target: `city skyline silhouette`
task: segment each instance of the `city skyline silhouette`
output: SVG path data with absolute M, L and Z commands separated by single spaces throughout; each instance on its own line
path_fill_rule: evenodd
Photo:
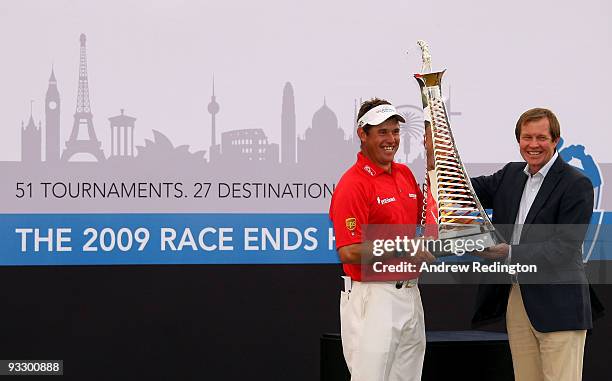
M 199 173 L 206 173 L 205 180 L 213 182 L 241 181 L 302 182 L 308 179 L 332 187 L 343 171 L 352 164 L 359 149 L 359 142 L 353 126 L 361 99 L 353 98 L 354 112 L 351 120 L 340 119 L 324 95 L 319 107 L 312 112 L 311 122 L 301 128 L 304 133 L 297 133 L 296 112 L 300 91 L 288 80 L 278 92 L 278 103 L 274 100 L 253 100 L 270 111 L 265 124 L 249 128 L 240 125 L 227 126 L 217 118 L 223 113 L 224 104 L 222 99 L 217 99 L 215 78 L 213 74 L 210 99 L 201 99 L 201 128 L 211 134 L 209 149 L 192 148 L 205 145 L 197 141 L 175 145 L 168 136 L 167 131 L 182 126 L 169 124 L 163 126 L 138 124 L 139 115 L 132 115 L 126 112 L 128 104 L 121 105 L 118 114 L 95 119 L 92 111 L 89 88 L 89 77 L 85 34 L 80 34 L 79 41 L 78 83 L 72 129 L 62 124 L 60 116 L 66 111 L 56 73 L 56 67 L 52 64 L 44 100 L 44 121 L 35 122 L 34 102 L 30 100 L 30 113 L 27 123 L 21 122 L 20 162 L 0 161 L 16 179 L 25 167 L 31 179 L 44 179 L 48 170 L 52 169 L 57 180 L 68 181 L 72 178 L 85 181 L 128 181 L 135 178 L 145 181 L 164 181 L 170 173 L 174 180 L 197 184 Z M 416 105 L 402 104 L 396 106 L 406 119 L 401 125 L 401 146 L 395 161 L 408 164 L 420 183 L 424 178 L 424 152 L 422 148 L 422 109 Z M 304 210 L 320 210 L 327 207 L 326 200 L 311 200 L 297 209 Z M 96 132 L 101 128 L 109 128 L 107 151 L 102 150 L 102 141 L 98 140 Z M 257 210 L 261 207 L 280 207 L 266 202 L 258 206 L 224 206 L 217 210 L 233 210 L 237 207 L 247 210 Z M 496 168 L 490 164 L 473 164 L 478 169 L 470 174 L 477 175 Z M 197 210 L 203 206 L 191 201 L 183 201 L 179 210 Z M 451 109 L 451 94 L 449 85 L 446 103 L 449 117 L 462 115 Z M 176 201 L 165 200 L 160 210 L 176 210 Z M 105 201 L 87 202 L 87 207 L 103 210 Z M 32 210 L 43 210 L 44 199 L 31 204 Z M 146 131 L 142 140 L 135 140 L 134 130 Z M 137 210 L 151 210 L 149 204 L 132 206 Z M 61 131 L 70 131 L 69 137 L 61 142 Z M 279 208 L 288 212 L 296 209 L 288 204 Z M 279 136 L 280 143 L 269 138 L 270 131 L 275 136 Z M 64 204 L 50 205 L 48 210 L 55 210 Z M 345 126 L 353 133 L 346 133 Z M 108 124 L 101 123 L 105 118 Z
M 134 134 L 136 117 L 125 114 L 125 109 L 121 107 L 119 115 L 108 117 L 110 132 L 109 153 L 102 151 L 102 142 L 97 139 L 96 129 L 107 127 L 95 125 L 90 101 L 89 80 L 85 33 L 79 36 L 80 52 L 78 74 L 78 85 L 73 126 L 68 140 L 60 143 L 61 119 L 61 98 L 54 67 L 52 67 L 45 99 L 45 121 L 44 128 L 27 125 L 22 130 L 22 160 L 31 163 L 40 161 L 53 162 L 60 161 L 89 162 L 84 157 L 101 162 L 111 159 L 115 162 L 124 160 L 153 161 L 156 154 L 177 159 L 189 157 L 188 162 L 212 165 L 237 166 L 249 162 L 265 166 L 278 164 L 321 167 L 328 167 L 329 161 L 335 161 L 339 167 L 346 167 L 352 163 L 359 148 L 359 141 L 353 128 L 353 134 L 347 134 L 340 124 L 337 116 L 324 97 L 321 107 L 313 113 L 311 122 L 301 136 L 296 130 L 295 91 L 290 80 L 285 83 L 282 92 L 279 123 L 274 123 L 272 117 L 270 125 L 260 128 L 228 128 L 218 134 L 217 114 L 223 110 L 215 94 L 215 80 L 213 75 L 211 96 L 206 108 L 210 117 L 210 126 L 203 125 L 205 129 L 210 128 L 211 142 L 209 149 L 190 152 L 192 144 L 175 146 L 160 128 L 139 127 L 153 132 L 153 140 L 146 138 L 143 145 L 134 141 Z M 407 163 L 422 161 L 422 156 L 416 155 L 410 162 L 411 141 L 419 138 L 413 134 L 403 134 L 407 138 L 402 145 L 402 154 L 397 161 Z M 281 143 L 270 142 L 265 132 L 276 124 L 280 130 Z M 411 108 L 411 113 L 418 116 L 418 108 L 414 106 L 398 106 Z M 36 138 L 44 132 L 44 143 Z M 175 155 L 169 152 L 176 151 L 184 153 Z M 354 121 L 350 120 L 349 125 L 353 126 Z M 40 158 L 36 153 L 41 152 Z

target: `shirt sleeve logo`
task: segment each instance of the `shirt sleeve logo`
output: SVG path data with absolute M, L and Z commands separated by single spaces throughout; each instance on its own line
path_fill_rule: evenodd
M 347 228 L 349 231 L 353 231 L 356 227 L 356 218 L 352 217 L 351 218 L 347 218 L 345 221 L 345 224 Z

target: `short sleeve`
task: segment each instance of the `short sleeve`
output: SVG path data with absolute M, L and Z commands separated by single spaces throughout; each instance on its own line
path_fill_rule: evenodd
M 337 249 L 345 246 L 362 242 L 362 226 L 368 223 L 369 208 L 368 193 L 365 184 L 357 181 L 353 182 L 343 182 L 341 181 L 336 188 L 333 195 L 330 210 L 330 218 L 333 224 Z

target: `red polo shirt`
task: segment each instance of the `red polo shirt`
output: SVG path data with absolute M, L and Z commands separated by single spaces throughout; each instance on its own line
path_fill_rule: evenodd
M 390 174 L 371 162 L 367 157 L 359 153 L 355 164 L 345 172 L 335 189 L 330 206 L 330 217 L 333 223 L 335 233 L 336 247 L 338 249 L 344 246 L 362 242 L 362 228 L 363 224 L 406 225 L 413 225 L 412 231 L 403 233 L 414 237 L 414 226 L 420 222 L 423 196 L 411 171 L 404 165 L 392 163 Z M 344 272 L 354 280 L 360 281 L 362 277 L 360 264 L 343 264 Z M 418 277 L 415 273 L 411 278 Z

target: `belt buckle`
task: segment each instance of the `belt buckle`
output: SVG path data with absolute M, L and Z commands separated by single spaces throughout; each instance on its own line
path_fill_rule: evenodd
M 397 281 L 396 283 L 396 287 L 397 289 L 406 288 L 411 288 L 417 285 L 417 278 L 412 279 L 403 281 Z

